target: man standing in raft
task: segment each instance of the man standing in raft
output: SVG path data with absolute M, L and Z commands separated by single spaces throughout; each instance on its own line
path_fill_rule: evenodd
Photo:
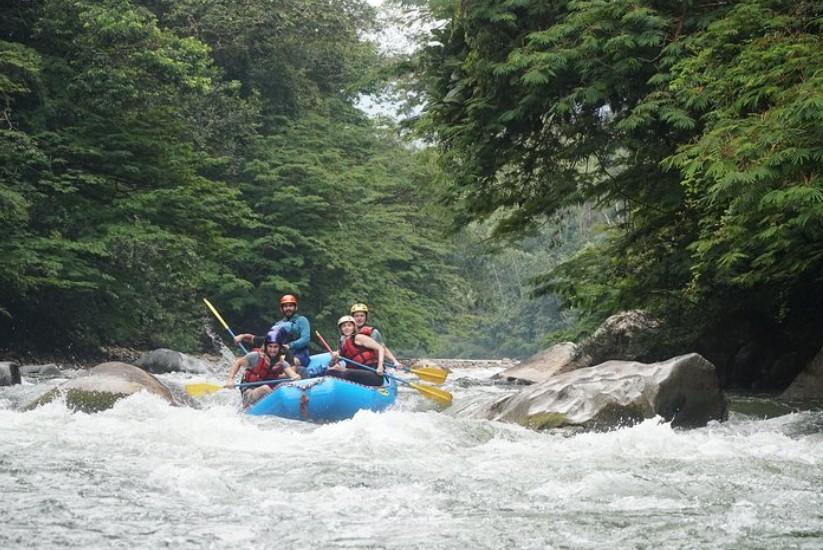
M 309 344 L 311 336 L 310 323 L 306 317 L 297 314 L 298 305 L 296 296 L 289 294 L 280 297 L 280 309 L 284 317 L 272 326 L 270 330 L 284 329 L 287 333 L 286 342 L 283 347 L 291 352 L 295 366 L 309 366 Z M 246 333 L 235 336 L 235 342 L 247 341 L 256 343 L 259 338 L 252 334 Z

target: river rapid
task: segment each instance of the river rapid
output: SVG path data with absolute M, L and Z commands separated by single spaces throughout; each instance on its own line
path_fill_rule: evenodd
M 402 388 L 396 408 L 384 413 L 362 412 L 349 421 L 322 425 L 241 415 L 239 394 L 227 390 L 202 399 L 202 408 L 174 407 L 145 392 L 120 401 L 110 410 L 92 415 L 70 411 L 59 401 L 25 413 L 17 408 L 62 380 L 25 380 L 23 385 L 0 389 L 0 548 L 233 548 L 434 548 L 467 550 L 481 548 L 823 548 L 823 411 L 788 412 L 762 400 L 743 398 L 728 422 L 682 432 L 655 418 L 633 427 L 601 433 L 535 432 L 513 425 L 454 417 L 438 411 L 412 388 Z M 488 382 L 498 367 L 453 370 L 445 387 L 457 400 L 490 397 L 513 388 Z M 160 376 L 170 384 L 188 381 L 186 374 Z

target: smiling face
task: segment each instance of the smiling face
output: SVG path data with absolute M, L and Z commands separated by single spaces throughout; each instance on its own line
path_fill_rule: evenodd
M 355 331 L 355 324 L 349 321 L 345 321 L 339 325 L 339 329 L 342 335 L 347 336 L 352 335 Z
M 367 314 L 364 312 L 356 312 L 351 315 L 355 320 L 356 326 L 358 329 L 365 325 L 367 318 Z

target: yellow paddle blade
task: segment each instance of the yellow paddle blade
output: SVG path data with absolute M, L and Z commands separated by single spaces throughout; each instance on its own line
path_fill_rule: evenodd
M 194 397 L 201 397 L 208 394 L 213 393 L 220 390 L 224 388 L 224 386 L 216 384 L 208 383 L 194 383 L 185 385 L 185 389 L 188 394 Z
M 229 327 L 222 317 L 216 309 L 208 300 L 204 298 L 203 301 L 226 330 L 231 331 Z
M 440 384 L 444 383 L 448 375 L 448 371 L 434 367 L 419 367 L 417 368 L 410 368 L 409 371 L 425 381 Z
M 430 386 L 421 385 L 409 382 L 408 385 L 418 391 L 423 395 L 439 404 L 447 407 L 451 405 L 453 398 L 452 394 L 444 390 Z

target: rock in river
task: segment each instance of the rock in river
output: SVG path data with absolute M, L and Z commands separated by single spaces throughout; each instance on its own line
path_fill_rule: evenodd
M 556 375 L 542 382 L 491 402 L 466 404 L 451 411 L 457 415 L 483 418 L 517 423 L 535 429 L 571 426 L 595 429 L 606 429 L 633 424 L 659 415 L 677 427 L 701 427 L 711 420 L 724 420 L 727 415 L 726 401 L 717 383 L 714 365 L 698 354 L 691 353 L 656 363 L 647 364 L 631 361 L 613 361 Z
M 108 362 L 97 365 L 84 374 L 66 382 L 48 392 L 28 405 L 25 409 L 31 409 L 49 402 L 63 394 L 68 407 L 85 412 L 97 412 L 112 407 L 117 400 L 141 391 L 148 391 L 161 397 L 173 405 L 177 404 L 168 388 L 153 376 L 135 366 L 119 362 Z

